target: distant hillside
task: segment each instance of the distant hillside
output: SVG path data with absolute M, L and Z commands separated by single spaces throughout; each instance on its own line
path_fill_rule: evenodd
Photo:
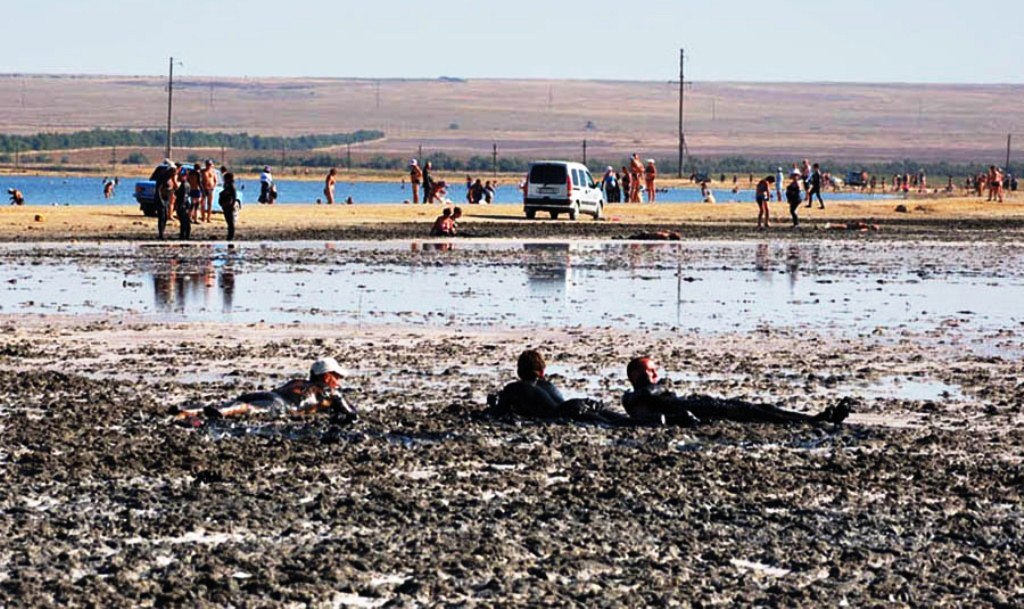
M 678 84 L 665 82 L 514 80 L 221 79 L 184 78 L 175 82 L 174 129 L 282 136 L 347 133 L 363 130 L 382 130 L 385 139 L 351 146 L 353 154 L 410 156 L 441 151 L 454 156 L 490 155 L 495 143 L 501 155 L 520 157 L 580 156 L 584 138 L 590 156 L 617 160 L 634 151 L 660 158 L 674 158 L 677 148 Z M 1024 147 L 1024 85 L 770 84 L 697 82 L 686 93 L 686 130 L 690 153 L 701 156 L 737 155 L 760 158 L 829 158 L 838 160 L 881 161 L 907 158 L 924 161 L 1002 162 L 1008 133 L 1019 133 L 1018 144 Z M 95 129 L 163 129 L 166 119 L 166 84 L 163 78 L 20 75 L 0 76 L 0 133 L 68 132 Z

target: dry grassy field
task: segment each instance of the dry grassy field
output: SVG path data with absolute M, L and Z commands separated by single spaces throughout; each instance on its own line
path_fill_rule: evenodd
M 369 80 L 296 78 L 286 79 L 199 79 L 185 75 L 175 80 L 175 128 L 285 135 L 379 129 L 387 134 L 386 140 L 352 148 L 353 157 L 443 152 L 456 156 L 490 155 L 494 144 L 507 157 L 579 156 L 584 138 L 591 158 L 618 160 L 633 151 L 670 160 L 677 154 L 678 83 L 550 80 Z M 813 158 L 846 161 L 914 160 L 995 163 L 1005 159 L 1006 134 L 1021 130 L 1024 119 L 1024 85 L 792 84 L 697 82 L 686 93 L 686 133 L 692 155 L 737 155 L 766 158 Z M 0 75 L 0 132 L 26 134 L 44 131 L 70 131 L 97 128 L 162 129 L 166 123 L 166 81 L 160 77 Z M 110 161 L 110 151 L 60 153 L 72 163 Z

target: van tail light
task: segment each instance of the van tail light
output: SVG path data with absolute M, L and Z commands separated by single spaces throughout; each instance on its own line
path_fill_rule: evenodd
M 523 179 L 522 185 L 523 203 L 526 204 L 528 198 L 529 186 L 529 174 Z
M 567 176 L 567 197 L 570 198 L 573 196 L 573 185 L 571 176 Z

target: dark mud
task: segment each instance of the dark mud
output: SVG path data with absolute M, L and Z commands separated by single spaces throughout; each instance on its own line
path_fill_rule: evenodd
M 437 605 L 606 606 L 1019 606 L 1024 603 L 1021 409 L 1024 369 L 1018 358 L 970 355 L 957 346 L 970 330 L 953 328 L 940 337 L 919 335 L 841 340 L 785 332 L 715 337 L 593 331 L 518 334 L 186 325 L 174 327 L 48 320 L 42 324 L 7 322 L 0 344 L 0 510 L 0 606 L 400 606 Z M 862 397 L 857 414 L 842 428 L 718 424 L 696 429 L 609 429 L 588 426 L 486 421 L 477 416 L 485 394 L 509 378 L 515 354 L 526 345 L 538 346 L 552 359 L 555 382 L 572 395 L 587 393 L 613 404 L 624 387 L 621 365 L 631 353 L 652 353 L 679 388 L 776 402 L 811 411 L 854 388 L 896 377 L 958 386 L 958 395 Z M 187 430 L 171 423 L 168 406 L 209 403 L 301 373 L 310 358 L 327 351 L 352 370 L 346 381 L 365 416 L 355 428 L 333 429 L 327 421 L 262 421 Z M 1019 350 L 1018 335 L 1001 337 Z

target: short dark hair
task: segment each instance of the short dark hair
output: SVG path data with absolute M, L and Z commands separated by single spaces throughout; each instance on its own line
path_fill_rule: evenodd
M 542 377 L 544 373 L 546 366 L 544 358 L 538 351 L 529 349 L 522 352 L 519 357 L 517 363 L 517 375 L 520 379 L 525 381 L 534 380 Z
M 634 378 L 639 373 L 643 371 L 645 366 L 645 362 L 651 359 L 650 356 L 644 355 L 642 356 L 638 356 L 633 358 L 628 362 L 626 370 L 628 380 L 632 383 L 634 382 Z

